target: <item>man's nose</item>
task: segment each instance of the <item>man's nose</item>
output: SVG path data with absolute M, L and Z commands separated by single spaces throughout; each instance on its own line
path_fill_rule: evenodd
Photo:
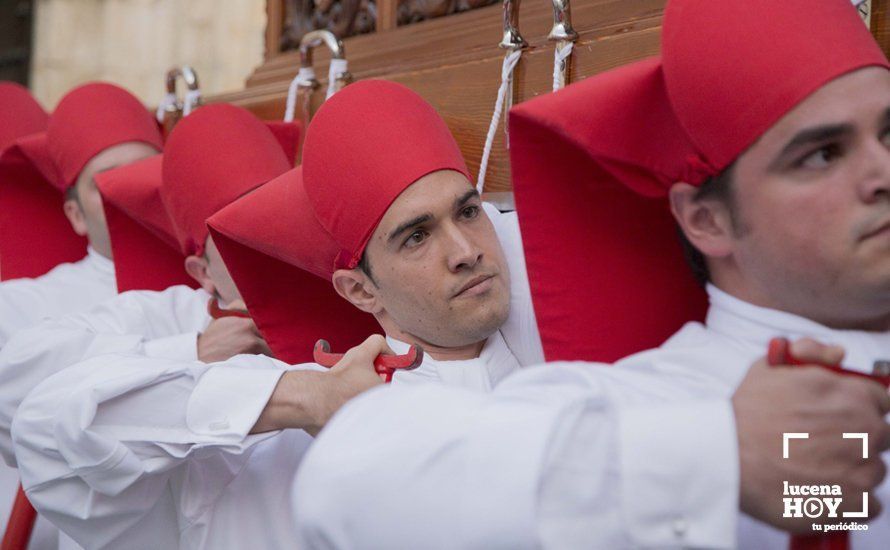
M 473 238 L 455 225 L 451 225 L 446 231 L 448 247 L 448 266 L 450 271 L 455 272 L 465 269 L 471 269 L 477 265 L 482 258 L 482 251 L 476 244 Z
M 890 200 L 890 149 L 883 143 L 877 141 L 869 150 L 868 168 L 863 178 L 859 182 L 858 192 L 862 201 L 869 204 L 874 202 Z

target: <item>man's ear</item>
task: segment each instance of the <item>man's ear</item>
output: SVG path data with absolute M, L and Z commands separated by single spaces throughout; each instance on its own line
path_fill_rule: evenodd
M 375 315 L 382 311 L 383 307 L 378 298 L 377 294 L 373 292 L 373 285 L 367 276 L 358 269 L 346 270 L 348 269 L 340 269 L 335 271 L 332 277 L 332 282 L 337 293 L 360 310 Z
M 63 209 L 65 215 L 68 219 L 75 233 L 80 236 L 88 236 L 87 226 L 83 211 L 78 201 L 73 198 L 64 200 Z
M 208 261 L 203 257 L 191 255 L 185 259 L 185 270 L 200 286 L 205 291 L 212 295 L 216 295 L 216 289 L 208 271 Z
M 696 200 L 697 188 L 687 183 L 675 183 L 669 191 L 669 199 L 672 214 L 689 242 L 705 256 L 716 258 L 726 257 L 732 253 L 733 231 L 733 221 L 727 206 L 718 200 L 714 199 L 704 199 Z

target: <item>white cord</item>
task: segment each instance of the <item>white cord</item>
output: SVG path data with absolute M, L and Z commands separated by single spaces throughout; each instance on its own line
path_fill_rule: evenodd
M 199 104 L 201 97 L 201 91 L 198 89 L 194 90 L 188 90 L 185 97 L 183 109 L 183 116 L 188 116 Z
M 567 76 L 563 71 L 563 67 L 567 60 L 572 54 L 574 43 L 569 41 L 561 49 L 558 44 L 555 49 L 553 79 L 553 91 L 555 92 L 564 87 Z
M 286 105 L 286 111 L 284 119 L 285 122 L 293 122 L 295 114 L 297 93 L 298 89 L 301 85 L 307 86 L 316 79 L 314 69 L 310 67 L 301 67 L 296 76 L 292 81 L 289 87 Z
M 163 124 L 166 116 L 166 111 L 169 106 L 175 106 L 177 101 L 177 97 L 175 93 L 167 93 L 160 103 L 156 112 L 156 118 L 159 124 Z
M 337 90 L 336 88 L 338 76 L 348 71 L 348 62 L 344 59 L 332 59 L 330 64 L 328 78 L 328 86 L 325 99 L 329 99 Z
M 522 54 L 522 50 L 516 50 L 507 54 L 504 59 L 502 70 L 502 79 L 498 92 L 493 114 L 486 138 L 481 161 L 476 188 L 479 193 L 482 193 L 489 160 L 495 136 L 501 115 L 508 92 L 511 88 L 513 72 Z

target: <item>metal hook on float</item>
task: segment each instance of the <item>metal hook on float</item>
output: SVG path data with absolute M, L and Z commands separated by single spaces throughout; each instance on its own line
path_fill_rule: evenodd
M 552 0 L 554 24 L 548 36 L 548 40 L 556 42 L 553 79 L 553 92 L 563 88 L 569 82 L 570 63 L 574 42 L 578 40 L 579 36 L 572 26 L 571 17 L 570 0 Z
M 303 119 L 304 123 L 308 123 L 310 116 L 310 104 L 311 94 L 320 87 L 313 66 L 313 52 L 316 47 L 323 45 L 331 51 L 331 59 L 328 76 L 328 86 L 325 99 L 329 98 L 335 93 L 351 82 L 352 77 L 349 72 L 343 43 L 332 32 L 325 30 L 315 30 L 304 35 L 300 42 L 300 69 L 290 85 L 287 98 L 285 122 L 293 122 L 298 96 L 302 96 Z
M 483 191 L 486 174 L 492 148 L 502 112 L 507 111 L 512 107 L 513 99 L 513 75 L 515 68 L 519 61 L 523 50 L 528 44 L 521 35 L 519 29 L 519 12 L 520 0 L 503 0 L 503 37 L 499 44 L 500 48 L 507 50 L 502 67 L 501 80 L 491 121 L 486 138 L 479 169 L 476 187 L 479 193 Z M 505 119 L 504 129 L 506 134 L 508 131 L 508 123 Z
M 164 126 L 168 133 L 183 116 L 187 116 L 201 104 L 201 91 L 196 71 L 187 64 L 180 67 L 175 67 L 168 70 L 165 77 L 166 87 L 166 93 L 157 110 L 157 121 Z M 177 93 L 177 84 L 181 79 L 186 85 L 185 97 L 181 102 Z

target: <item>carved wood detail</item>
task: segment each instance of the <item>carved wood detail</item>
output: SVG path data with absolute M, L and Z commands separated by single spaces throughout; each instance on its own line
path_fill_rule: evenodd
M 285 10 L 284 28 L 281 36 L 280 49 L 284 51 L 298 48 L 301 38 L 310 31 L 320 29 L 329 30 L 341 39 L 375 31 L 377 11 L 376 0 L 284 0 Z
M 277 0 L 284 9 L 284 19 L 278 51 L 298 49 L 301 37 L 312 30 L 323 29 L 331 31 L 340 39 L 406 25 L 500 3 L 500 0 Z
M 499 3 L 499 0 L 398 0 L 398 25 L 404 25 L 453 14 L 494 4 Z

